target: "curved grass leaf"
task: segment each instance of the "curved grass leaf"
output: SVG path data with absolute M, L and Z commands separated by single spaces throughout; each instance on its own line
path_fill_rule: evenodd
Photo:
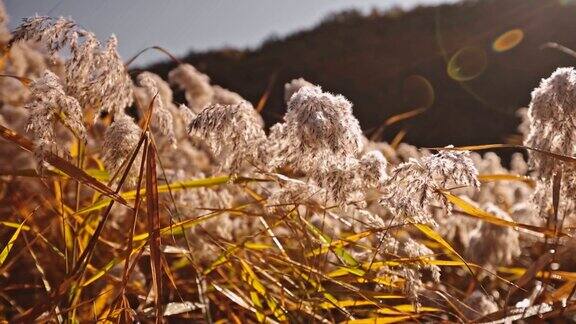
M 439 191 L 453 204 L 459 208 L 468 215 L 499 226 L 506 226 L 516 228 L 521 228 L 531 232 L 551 237 L 559 237 L 568 236 L 568 234 L 561 232 L 556 233 L 555 230 L 548 229 L 531 225 L 519 223 L 512 221 L 508 221 L 500 218 L 479 208 L 474 206 L 463 199 L 444 190 Z
M 572 163 L 576 163 L 576 157 L 573 157 L 560 154 L 554 153 L 548 151 L 530 147 L 522 145 L 508 144 L 486 144 L 484 145 L 463 146 L 457 147 L 447 147 L 443 148 L 437 147 L 430 148 L 428 149 L 440 151 L 439 150 L 451 151 L 449 150 L 464 151 L 472 151 L 492 149 L 506 148 L 521 149 L 534 151 L 562 161 Z
M 11 250 L 22 229 L 26 220 L 24 220 L 14 232 L 7 243 L 3 248 L 1 252 L 0 253 L 0 266 L 2 266 Z
M 447 242 L 435 231 L 428 226 L 424 224 L 422 224 L 414 223 L 413 225 L 424 234 L 428 237 L 434 241 L 438 243 L 444 248 L 449 251 L 456 256 L 465 263 L 467 263 L 465 261 L 459 253 Z
M 512 174 L 487 174 L 483 175 L 478 175 L 478 180 L 482 182 L 507 181 L 516 181 L 525 183 L 529 186 L 533 188 L 535 184 L 534 180 L 529 177 L 525 176 L 518 175 Z

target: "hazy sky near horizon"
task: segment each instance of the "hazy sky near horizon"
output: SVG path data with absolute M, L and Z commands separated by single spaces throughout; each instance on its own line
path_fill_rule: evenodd
M 228 46 L 238 48 L 255 47 L 271 35 L 284 36 L 293 32 L 312 27 L 328 14 L 350 8 L 356 8 L 365 12 L 373 8 L 385 9 L 397 6 L 407 9 L 417 5 L 431 5 L 449 2 L 456 2 L 456 0 L 106 0 L 105 0 L 4 0 L 10 19 L 10 28 L 15 28 L 23 18 L 37 14 L 42 15 L 72 17 L 78 24 L 96 33 L 97 37 L 103 40 L 113 33 L 119 38 L 119 49 L 122 56 L 128 58 L 144 48 L 154 45 L 162 46 L 177 55 L 183 55 L 192 50 L 200 51 Z M 151 52 L 140 58 L 138 64 L 165 58 Z

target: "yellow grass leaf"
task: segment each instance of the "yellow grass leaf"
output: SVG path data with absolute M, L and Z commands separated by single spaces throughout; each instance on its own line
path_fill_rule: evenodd
M 21 231 L 24 225 L 25 221 L 23 221 L 20 225 L 14 232 L 7 243 L 4 247 L 0 253 L 0 266 L 4 263 L 13 246 Z
M 459 208 L 468 215 L 496 225 L 518 228 L 522 228 L 531 232 L 552 237 L 563 236 L 567 236 L 567 234 L 562 232 L 557 233 L 553 230 L 521 223 L 505 220 L 483 210 L 473 205 L 461 198 L 448 192 L 443 190 L 444 191 L 440 191 L 450 202 Z

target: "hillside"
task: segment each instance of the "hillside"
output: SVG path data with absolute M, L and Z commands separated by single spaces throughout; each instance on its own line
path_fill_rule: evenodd
M 515 114 L 516 109 L 528 105 L 531 90 L 558 66 L 573 65 L 576 59 L 553 49 L 541 49 L 543 43 L 554 42 L 576 49 L 576 6 L 560 0 L 485 0 L 433 7 L 420 7 L 408 12 L 375 12 L 367 17 L 351 11 L 329 16 L 313 29 L 297 33 L 283 39 L 268 40 L 260 48 L 251 51 L 225 50 L 202 53 L 192 53 L 183 59 L 211 76 L 213 82 L 235 91 L 254 103 L 261 97 L 271 79 L 275 78 L 273 89 L 263 113 L 268 124 L 275 122 L 285 109 L 282 92 L 284 83 L 294 78 L 301 77 L 321 85 L 327 90 L 344 95 L 353 102 L 356 115 L 367 132 L 377 127 L 388 117 L 433 103 L 423 115 L 387 128 L 383 137 L 390 141 L 401 129 L 408 129 L 405 141 L 419 146 L 458 145 L 503 142 L 515 132 L 519 120 Z M 460 50 L 466 47 L 469 55 L 461 55 L 462 69 L 478 76 L 466 81 L 458 81 L 447 74 L 447 62 Z M 521 30 L 524 39 L 516 46 L 502 52 L 493 50 L 493 43 L 501 34 L 514 29 Z M 174 64 L 166 61 L 149 68 L 164 77 Z M 433 89 L 433 97 L 427 84 L 425 78 Z M 184 101 L 180 93 L 176 100 Z M 461 80 L 475 75 L 464 75 Z

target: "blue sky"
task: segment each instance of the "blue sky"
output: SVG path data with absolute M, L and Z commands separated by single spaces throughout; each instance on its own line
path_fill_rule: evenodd
M 203 50 L 227 46 L 239 48 L 254 47 L 271 35 L 283 36 L 295 31 L 312 27 L 329 13 L 349 8 L 357 8 L 366 12 L 374 7 L 384 9 L 396 6 L 408 8 L 418 5 L 430 5 L 447 2 L 455 2 L 455 0 L 267 0 L 41 0 L 5 0 L 7 11 L 11 18 L 10 27 L 15 28 L 21 19 L 36 14 L 42 15 L 71 17 L 84 28 L 92 30 L 101 40 L 113 33 L 118 36 L 120 43 L 120 52 L 124 58 L 131 56 L 143 48 L 154 45 L 162 46 L 177 55 L 182 55 L 191 50 Z M 156 53 L 150 53 L 140 59 L 140 64 L 162 58 Z

